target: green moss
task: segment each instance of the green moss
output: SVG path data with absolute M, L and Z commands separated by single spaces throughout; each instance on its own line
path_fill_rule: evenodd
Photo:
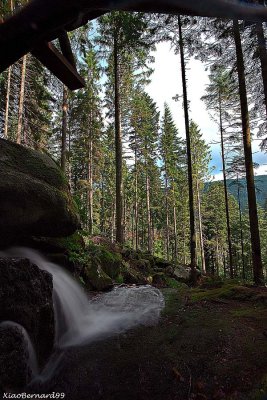
M 167 286 L 171 288 L 178 289 L 182 289 L 187 288 L 189 287 L 185 284 L 181 282 L 179 282 L 173 278 L 166 276 L 166 278 L 165 278 Z
M 173 316 L 173 315 L 177 314 L 177 311 L 180 310 L 183 304 L 184 297 L 188 290 L 188 287 L 182 287 L 184 288 L 174 289 L 169 288 L 163 289 L 162 290 L 162 291 L 164 295 L 165 303 L 165 307 L 163 313 L 165 315 Z
M 219 298 L 226 299 L 232 299 L 240 301 L 249 301 L 257 303 L 267 303 L 267 291 L 258 292 L 255 288 L 251 287 L 241 286 L 231 282 L 227 282 L 218 288 L 212 289 L 196 289 L 192 290 L 191 297 L 192 295 L 192 301 L 197 301 L 213 299 Z
M 97 258 L 93 258 L 84 269 L 82 277 L 85 283 L 89 288 L 90 289 L 92 288 L 99 291 L 108 289 L 112 287 L 113 285 L 112 279 L 103 271 L 99 262 Z
M 92 243 L 91 243 L 87 246 L 87 250 L 90 255 L 91 256 L 96 257 L 101 265 L 101 266 L 105 273 L 111 277 L 112 279 L 116 279 L 116 277 L 120 274 L 121 270 L 122 258 L 121 254 L 113 252 L 108 251 L 104 246 L 100 245 L 96 245 Z
M 21 146 L 15 143 L 1 139 L 0 142 L 0 146 L 4 167 L 8 168 L 9 167 L 18 171 L 35 177 L 36 178 L 46 182 L 50 185 L 60 189 L 66 189 L 68 184 L 66 178 L 60 168 L 50 156 L 42 152 Z M 2 164 L 1 159 L 0 162 Z
M 120 274 L 116 277 L 115 282 L 118 284 L 123 284 L 124 283 L 124 279 L 122 274 Z

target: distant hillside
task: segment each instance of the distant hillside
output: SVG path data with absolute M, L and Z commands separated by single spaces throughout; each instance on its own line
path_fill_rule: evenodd
M 266 206 L 267 202 L 267 175 L 260 175 L 255 177 L 256 190 L 257 200 L 258 204 L 262 207 Z M 240 191 L 241 202 L 241 206 L 243 210 L 247 205 L 247 200 L 246 179 L 244 178 L 239 180 L 239 183 L 243 186 Z M 235 196 L 236 200 L 237 198 L 237 185 L 233 184 L 236 182 L 234 179 L 228 179 L 227 182 L 228 189 L 231 194 Z M 207 188 L 209 184 L 210 185 L 214 184 L 214 182 L 210 182 L 208 183 L 207 184 Z

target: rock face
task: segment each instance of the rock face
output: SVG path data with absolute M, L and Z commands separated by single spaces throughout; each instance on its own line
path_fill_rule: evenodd
M 68 189 L 68 185 L 58 165 L 46 154 L 33 150 L 0 138 L 0 232 L 1 246 L 10 244 L 15 237 L 36 236 L 57 237 L 70 235 L 76 230 L 79 224 L 74 204 L 72 200 Z
M 52 281 L 52 277 L 48 272 L 41 270 L 27 259 L 0 258 L 0 322 L 7 321 L 12 321 L 21 325 L 25 328 L 30 337 L 36 352 L 38 361 L 41 366 L 46 362 L 53 349 L 55 327 L 52 294 L 53 285 Z M 3 338 L 0 331 L 0 348 L 3 343 Z M 16 339 L 12 338 L 10 345 L 12 348 L 12 343 L 16 343 Z M 1 355 L 0 362 L 4 360 L 4 354 Z M 21 352 L 19 348 L 16 351 Z M 15 348 L 13 353 L 16 354 Z M 1 372 L 2 365 L 0 365 Z
M 102 291 L 110 289 L 113 287 L 113 282 L 111 278 L 104 272 L 100 263 L 98 259 L 97 258 L 93 258 L 84 269 L 82 275 L 82 277 L 84 281 L 88 288 L 99 291 Z
M 21 332 L 18 328 L 12 327 L 4 327 L 0 326 L 0 393 L 7 392 L 13 389 L 18 390 L 26 386 L 29 381 L 31 376 L 31 372 L 28 365 L 28 361 L 29 355 Z

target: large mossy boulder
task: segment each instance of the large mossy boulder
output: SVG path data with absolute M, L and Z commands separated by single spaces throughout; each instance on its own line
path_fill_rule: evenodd
M 150 276 L 152 273 L 152 269 L 150 263 L 150 261 L 146 259 L 142 259 L 138 260 L 130 260 L 129 263 L 132 268 L 140 273 L 145 276 Z
M 81 276 L 87 288 L 99 291 L 103 291 L 111 289 L 113 286 L 113 282 L 111 278 L 103 271 L 100 261 L 96 258 L 92 258 L 84 268 L 82 273 Z
M 11 321 L 20 325 L 26 330 L 32 341 L 40 366 L 43 366 L 52 352 L 54 344 L 55 326 L 54 317 L 53 300 L 52 296 L 53 288 L 52 276 L 47 272 L 40 269 L 27 259 L 13 258 L 0 258 L 0 323 L 6 321 Z M 0 348 L 4 349 L 3 338 L 0 331 Z M 9 348 L 12 344 L 17 342 L 15 337 L 8 344 Z M 1 351 L 2 355 L 0 361 L 5 362 L 5 355 Z M 17 351 L 21 351 L 21 349 L 13 349 L 15 356 Z M 0 371 L 3 371 L 3 365 L 0 365 Z M 10 351 L 7 346 L 6 351 Z
M 79 225 L 76 209 L 71 197 L 66 179 L 59 167 L 48 155 L 38 151 L 30 149 L 4 139 L 0 139 L 0 233 L 1 245 L 7 245 L 13 242 L 15 238 L 32 236 L 57 237 L 72 235 Z
M 190 271 L 191 273 L 190 267 L 186 266 L 179 265 L 175 265 L 173 274 L 176 279 L 184 282 L 188 282 L 190 279 Z
M 122 266 L 122 257 L 121 253 L 113 252 L 107 249 L 102 245 L 96 245 L 92 244 L 87 247 L 88 254 L 94 258 L 97 258 L 102 269 L 107 275 L 113 279 L 115 279 L 120 275 Z
M 148 279 L 139 271 L 131 267 L 130 263 L 125 261 L 124 260 L 121 273 L 123 280 L 124 283 L 129 284 L 135 284 L 140 285 L 150 283 Z

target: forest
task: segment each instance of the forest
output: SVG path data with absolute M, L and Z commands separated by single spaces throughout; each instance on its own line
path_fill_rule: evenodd
M 86 88 L 73 92 L 69 91 L 32 56 L 28 55 L 1 74 L 1 135 L 5 138 L 48 153 L 61 164 L 79 209 L 83 233 L 86 237 L 101 235 L 135 249 L 147 250 L 153 254 L 184 265 L 193 264 L 202 271 L 227 277 L 237 277 L 249 281 L 262 281 L 267 261 L 266 235 L 267 231 L 266 196 L 256 206 L 255 199 L 247 201 L 245 149 L 243 143 L 243 134 L 251 129 L 254 139 L 261 142 L 261 151 L 266 152 L 266 114 L 267 90 L 265 34 L 265 25 L 240 23 L 215 19 L 134 13 L 115 12 L 104 16 L 73 32 L 71 40 L 79 70 L 86 83 Z M 186 138 L 180 135 L 167 102 L 162 113 L 146 90 L 153 71 L 153 52 L 159 42 L 168 42 L 181 65 L 184 98 L 177 98 L 177 107 L 185 118 Z M 216 122 L 221 149 L 223 181 L 209 184 L 212 175 L 210 147 L 191 114 L 187 94 L 186 63 L 192 57 L 201 60 L 209 72 L 209 83 L 203 100 L 212 119 Z M 1 14 L 10 13 L 21 3 L 3 1 Z M 226 183 L 230 178 L 235 197 Z M 250 181 L 251 193 L 255 198 L 255 190 Z
M 10 40 L 11 53 L 0 57 L 0 127 L 0 392 L 6 399 L 21 393 L 44 396 L 60 395 L 70 400 L 267 400 L 267 291 L 267 176 L 257 172 L 256 154 L 267 155 L 267 23 L 222 18 L 149 12 L 122 12 L 119 5 L 117 11 L 96 11 L 85 25 L 81 14 L 73 26 L 69 24 L 49 36 L 52 42 L 41 43 L 13 64 L 10 55 L 17 45 Z M 155 56 L 163 43 L 176 60 L 178 84 L 171 102 L 162 97 L 163 109 L 148 89 L 154 78 Z M 27 24 L 14 28 L 16 18 L 26 18 L 28 9 L 33 20 L 27 22 L 33 33 L 38 34 L 37 17 L 33 12 L 35 4 L 45 6 L 43 0 L 0 0 L 0 48 L 5 43 L 4 28 L 10 23 L 10 33 L 27 31 Z M 219 155 L 220 180 L 216 180 L 212 146 L 208 133 L 196 123 L 203 118 L 191 108 L 193 91 L 206 108 L 208 117 L 213 123 Z M 81 88 L 69 87 L 47 68 L 45 57 L 39 58 L 46 45 L 49 57 L 58 53 L 63 66 L 69 64 Z M 192 59 L 201 64 L 208 78 L 204 94 L 193 87 L 189 70 Z M 168 59 L 161 79 L 164 85 L 168 72 Z M 18 49 L 31 39 L 22 37 Z M 266 3 L 252 0 L 242 4 Z M 49 23 L 54 21 L 51 10 Z

